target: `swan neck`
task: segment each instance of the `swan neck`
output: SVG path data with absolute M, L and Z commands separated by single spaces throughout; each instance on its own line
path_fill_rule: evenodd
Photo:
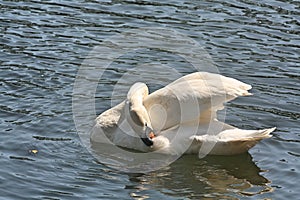
M 135 83 L 130 89 L 127 96 L 128 101 L 131 103 L 132 107 L 138 107 L 143 106 L 143 101 L 148 95 L 148 87 L 143 83 Z

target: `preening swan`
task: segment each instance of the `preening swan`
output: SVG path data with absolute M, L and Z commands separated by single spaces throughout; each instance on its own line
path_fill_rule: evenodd
M 223 104 L 228 101 L 232 100 L 239 96 L 243 96 L 252 95 L 248 92 L 251 88 L 251 86 L 235 79 L 216 74 L 205 72 L 197 72 L 182 77 L 166 86 L 150 94 L 145 83 L 135 83 L 128 91 L 126 100 L 114 107 L 102 113 L 96 118 L 94 127 L 91 132 L 91 143 L 98 143 L 104 141 L 103 137 L 107 137 L 110 141 L 116 145 L 141 151 L 146 152 L 159 150 L 160 152 L 172 154 L 197 153 L 206 148 L 209 154 L 222 155 L 231 155 L 246 152 L 258 142 L 263 139 L 271 137 L 270 133 L 276 129 L 274 128 L 259 130 L 242 130 L 217 120 L 217 111 L 223 109 Z

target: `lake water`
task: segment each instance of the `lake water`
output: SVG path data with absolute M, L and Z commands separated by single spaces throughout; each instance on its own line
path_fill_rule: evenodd
M 6 1 L 0 0 L 0 43 L 1 47 L 0 60 L 1 65 L 0 78 L 0 135 L 0 199 L 177 199 L 295 199 L 299 198 L 300 160 L 300 130 L 299 126 L 300 86 L 300 2 L 279 0 L 249 1 L 240 0 L 228 1 L 113 1 L 94 1 L 90 0 L 74 1 Z M 234 126 L 251 129 L 273 127 L 277 127 L 271 139 L 264 140 L 245 154 L 234 156 L 210 156 L 200 159 L 194 155 L 183 156 L 175 162 L 156 171 L 145 173 L 124 173 L 113 169 L 93 157 L 82 143 L 73 120 L 72 100 L 74 83 L 78 72 L 95 47 L 103 47 L 103 42 L 111 42 L 111 56 L 120 50 L 111 37 L 129 32 L 139 33 L 139 38 L 148 37 L 143 31 L 133 31 L 139 28 L 153 29 L 154 31 L 160 28 L 181 34 L 198 43 L 209 55 L 221 74 L 235 78 L 252 85 L 253 96 L 238 99 L 227 104 L 226 121 Z M 130 74 L 129 81 L 144 79 L 140 74 L 148 75 L 149 84 L 152 91 L 173 80 L 178 76 L 163 70 L 173 68 L 182 75 L 195 71 L 188 62 L 181 57 L 158 49 L 145 48 L 139 51 L 124 52 L 105 70 L 105 74 L 97 82 L 96 98 L 95 102 L 97 114 L 109 108 L 111 101 L 121 101 L 126 94 L 122 93 L 130 85 L 124 81 L 118 82 L 124 74 Z M 192 57 L 201 55 L 186 49 L 179 48 L 178 52 Z M 125 86 L 112 94 L 115 85 Z M 144 44 L 133 43 L 135 48 L 143 48 Z M 147 63 L 147 67 L 138 66 L 140 62 Z M 92 119 L 96 116 L 88 115 L 85 119 Z M 162 37 L 163 42 L 168 40 Z

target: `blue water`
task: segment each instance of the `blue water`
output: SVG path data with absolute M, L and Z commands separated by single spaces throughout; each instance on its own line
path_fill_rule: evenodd
M 299 195 L 298 183 L 300 178 L 300 131 L 299 127 L 300 45 L 300 1 L 294 1 L 212 1 L 87 1 L 2 1 L 0 3 L 0 61 L 1 65 L 0 78 L 0 199 L 183 199 L 297 199 Z M 154 172 L 142 174 L 126 174 L 113 169 L 100 162 L 91 155 L 82 143 L 73 120 L 72 103 L 74 81 L 82 64 L 93 50 L 115 35 L 134 30 L 143 27 L 161 27 L 179 32 L 199 43 L 211 57 L 221 74 L 235 78 L 252 85 L 253 96 L 238 99 L 227 104 L 226 117 L 227 122 L 238 127 L 253 129 L 277 126 L 272 138 L 262 141 L 247 153 L 236 156 L 211 156 L 200 159 L 191 155 L 182 157 L 170 165 Z M 129 71 L 138 77 L 141 72 L 132 67 L 141 62 L 174 66 L 182 75 L 196 71 L 181 58 L 155 49 L 145 50 L 122 55 L 119 60 L 111 64 L 105 75 L 98 83 L 96 98 L 96 113 L 98 114 L 110 107 L 111 100 L 121 101 L 126 94 L 122 93 L 112 94 L 112 90 L 120 78 Z M 172 79 L 167 73 L 165 77 L 150 84 L 150 89 L 155 90 Z

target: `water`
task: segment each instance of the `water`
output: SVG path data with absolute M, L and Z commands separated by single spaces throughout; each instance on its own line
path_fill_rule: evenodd
M 0 60 L 1 64 L 0 79 L 0 121 L 1 138 L 0 145 L 0 199 L 96 199 L 221 199 L 295 199 L 299 196 L 298 181 L 300 177 L 299 88 L 300 6 L 300 1 L 232 1 L 228 2 L 218 1 L 181 1 L 177 0 L 164 2 L 154 1 L 57 1 L 0 1 L 0 41 L 1 47 Z M 210 55 L 221 73 L 241 80 L 253 86 L 253 96 L 238 99 L 228 104 L 226 121 L 241 128 L 253 128 L 278 127 L 272 138 L 261 142 L 247 154 L 229 157 L 211 156 L 200 160 L 195 156 L 184 156 L 169 166 L 154 172 L 143 174 L 128 174 L 119 172 L 100 163 L 90 155 L 79 139 L 73 119 L 72 106 L 73 87 L 76 75 L 83 61 L 95 47 L 100 45 L 111 36 L 136 28 L 153 26 L 172 29 L 186 35 L 199 43 Z M 185 68 L 182 60 L 163 53 L 163 59 L 157 59 L 155 49 L 139 53 L 150 57 L 124 55 L 108 72 L 106 78 L 100 81 L 96 98 L 96 110 L 97 114 L 110 107 L 111 87 L 133 64 L 145 59 L 162 64 L 173 62 L 181 73 L 186 74 L 192 71 L 190 67 Z M 167 78 L 150 86 L 154 89 L 160 86 Z

